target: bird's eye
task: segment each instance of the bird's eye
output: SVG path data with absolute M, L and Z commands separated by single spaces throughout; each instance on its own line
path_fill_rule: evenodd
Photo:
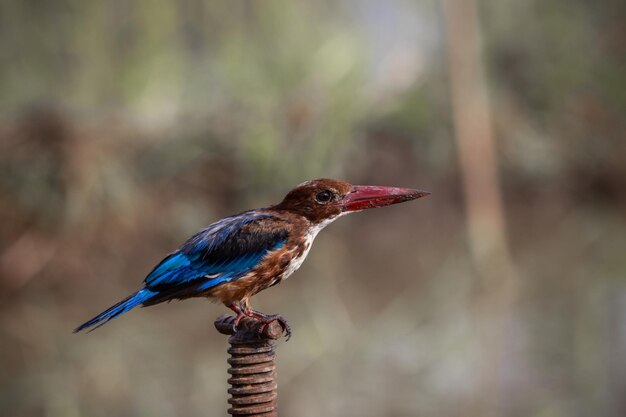
M 316 194 L 316 200 L 321 203 L 325 203 L 329 202 L 332 198 L 333 196 L 332 192 L 328 190 L 323 190 L 325 191 L 321 191 Z

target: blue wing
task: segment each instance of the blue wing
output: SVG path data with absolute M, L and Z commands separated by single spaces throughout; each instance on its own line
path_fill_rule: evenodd
M 160 291 L 179 288 L 193 283 L 196 291 L 206 290 L 221 284 L 238 279 L 254 268 L 268 252 L 282 247 L 289 235 L 285 227 L 263 227 L 261 223 L 271 221 L 271 215 L 265 213 L 247 212 L 239 215 L 226 218 L 215 223 L 198 233 L 165 259 L 146 277 L 145 282 L 147 288 L 154 291 Z
M 88 328 L 95 329 L 124 313 L 139 305 L 151 305 L 177 298 L 187 298 L 223 283 L 238 279 L 256 266 L 268 252 L 280 248 L 288 239 L 288 226 L 280 220 L 269 214 L 251 211 L 224 219 L 211 225 L 194 236 L 160 263 L 145 279 L 146 287 L 128 297 L 75 329 L 75 333 Z

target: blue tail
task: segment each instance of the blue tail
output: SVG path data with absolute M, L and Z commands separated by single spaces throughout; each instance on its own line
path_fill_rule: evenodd
M 74 334 L 88 328 L 93 327 L 90 331 L 94 330 L 105 324 L 109 321 L 143 303 L 158 294 L 158 293 L 144 288 L 121 301 L 95 317 L 74 329 Z

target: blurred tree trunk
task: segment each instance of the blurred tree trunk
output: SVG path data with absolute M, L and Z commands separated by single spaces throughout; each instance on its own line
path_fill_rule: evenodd
M 506 234 L 506 227 L 498 174 L 497 156 L 487 89 L 481 60 L 480 25 L 475 0 L 444 0 L 444 16 L 446 32 L 451 99 L 458 155 L 466 204 L 468 236 L 471 253 L 478 275 L 476 297 L 473 301 L 475 314 L 474 320 L 480 347 L 480 357 L 479 368 L 482 372 L 478 380 L 480 395 L 476 396 L 477 413 L 468 413 L 472 415 L 506 415 L 507 409 L 503 408 L 503 401 L 507 395 L 507 379 L 512 378 L 511 371 L 516 368 L 514 353 L 509 351 L 509 345 L 514 303 L 516 296 L 515 273 L 511 263 Z

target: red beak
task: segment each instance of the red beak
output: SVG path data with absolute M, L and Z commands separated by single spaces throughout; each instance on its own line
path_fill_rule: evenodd
M 429 195 L 431 193 L 424 191 L 411 189 L 380 186 L 353 186 L 352 191 L 348 194 L 339 202 L 344 212 L 349 212 L 386 206 L 412 200 Z

